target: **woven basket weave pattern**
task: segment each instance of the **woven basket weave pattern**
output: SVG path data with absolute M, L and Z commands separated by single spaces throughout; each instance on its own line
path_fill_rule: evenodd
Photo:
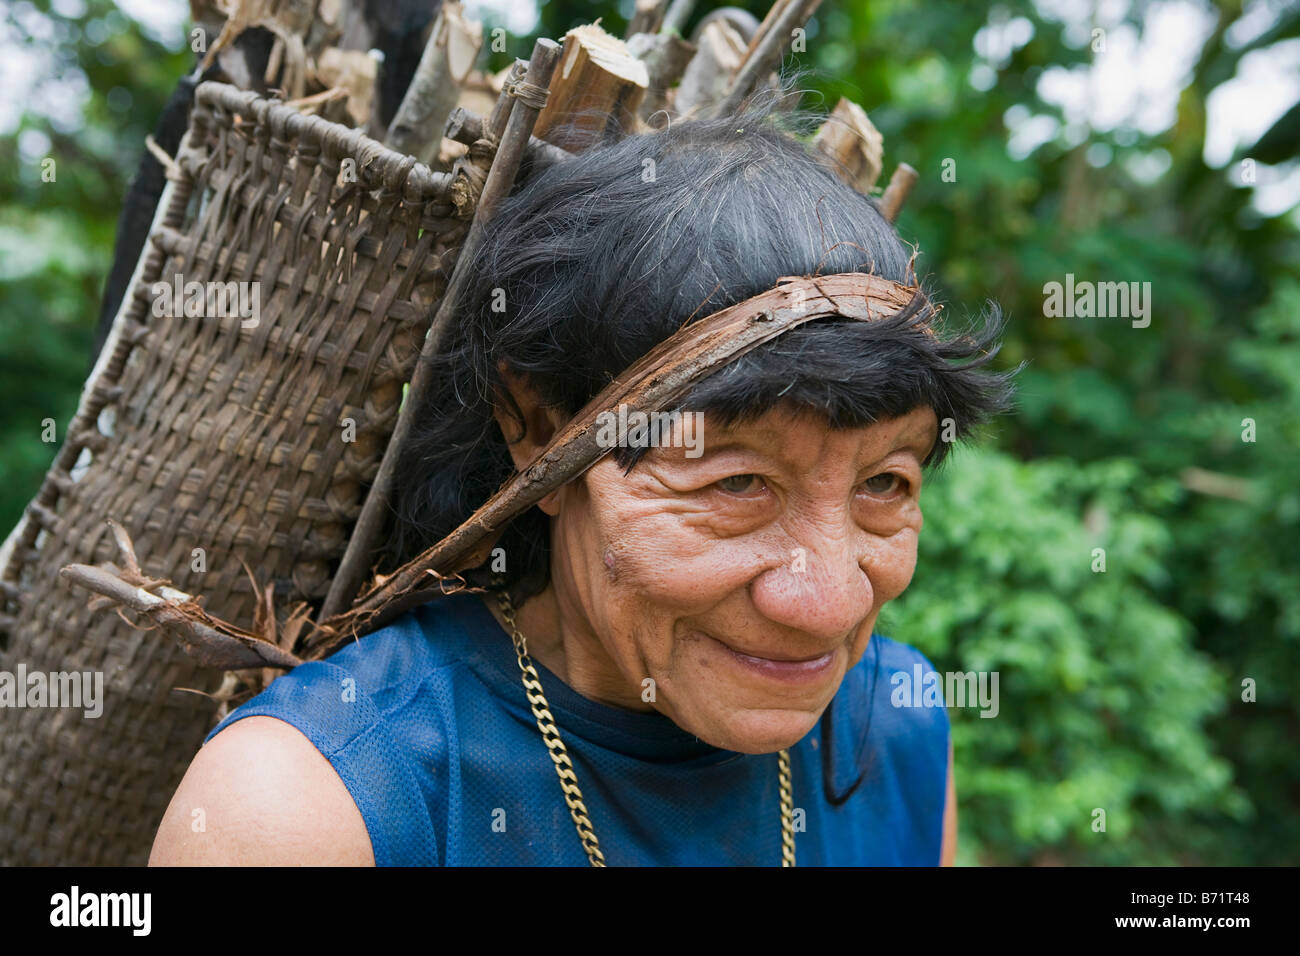
M 255 593 L 243 563 L 274 584 L 277 606 L 323 597 L 383 452 L 422 341 L 431 305 L 442 292 L 469 220 L 456 216 L 449 198 L 450 180 L 347 129 L 216 83 L 201 85 L 168 208 L 146 251 L 141 275 L 106 347 L 113 350 L 84 396 L 67 438 L 28 513 L 2 577 L 7 648 L 0 649 L 0 670 L 104 672 L 104 712 L 97 720 L 71 709 L 20 709 L 0 711 L 0 862 L 15 864 L 136 864 L 144 862 L 165 806 L 217 712 L 212 699 L 173 688 L 215 690 L 221 675 L 198 670 L 170 638 L 135 629 L 112 612 L 88 612 L 86 595 L 58 578 L 60 566 L 118 559 L 106 517 L 119 521 L 134 540 L 143 570 L 203 596 L 205 609 L 225 620 L 252 622 Z M 260 321 L 246 329 L 238 316 L 154 317 L 152 285 L 180 281 L 260 283 Z M 207 569 L 195 570 L 197 548 Z

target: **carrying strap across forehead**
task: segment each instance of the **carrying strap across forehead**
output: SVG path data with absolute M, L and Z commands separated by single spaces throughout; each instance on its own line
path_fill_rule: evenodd
M 323 657 L 347 639 L 378 628 L 398 614 L 449 590 L 442 581 L 483 563 L 508 523 L 564 484 L 578 477 L 615 449 L 599 440 L 605 415 L 626 406 L 627 412 L 655 413 L 676 408 L 692 388 L 711 373 L 754 348 L 810 321 L 835 317 L 871 322 L 897 315 L 922 294 L 919 289 L 866 273 L 842 273 L 833 275 L 781 278 L 775 287 L 683 327 L 636 362 L 591 400 L 527 467 L 510 479 L 498 492 L 447 537 L 371 587 L 349 611 L 319 623 L 308 659 Z M 918 330 L 933 336 L 933 331 L 923 323 Z

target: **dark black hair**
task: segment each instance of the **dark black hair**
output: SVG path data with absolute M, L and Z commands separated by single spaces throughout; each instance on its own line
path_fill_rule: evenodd
M 594 144 L 564 163 L 539 171 L 502 204 L 473 262 L 473 278 L 457 307 L 449 347 L 436 360 L 436 392 L 418 419 L 398 473 L 391 560 L 407 559 L 453 530 L 512 475 L 515 469 L 492 411 L 495 396 L 504 393 L 497 363 L 524 377 L 545 403 L 571 416 L 628 366 L 687 322 L 770 289 L 783 276 L 863 271 L 914 285 L 913 255 L 872 201 L 846 184 L 791 133 L 811 124 L 808 114 L 782 111 L 770 100 L 749 103 L 741 113 L 720 119 L 675 121 L 662 130 Z M 873 322 L 827 319 L 807 323 L 755 349 L 699 383 L 682 404 L 726 425 L 760 415 L 782 403 L 824 414 L 831 427 L 856 427 L 929 405 L 959 439 L 1010 401 L 1009 375 L 982 370 L 996 351 L 1003 318 L 995 306 L 959 334 L 930 336 L 922 330 L 936 318 L 928 297 L 895 318 Z M 549 578 L 549 518 L 532 508 L 501 537 L 507 558 L 506 585 L 519 597 L 543 590 Z M 939 440 L 925 464 L 941 463 L 950 445 Z M 637 451 L 624 448 L 619 461 L 634 467 Z

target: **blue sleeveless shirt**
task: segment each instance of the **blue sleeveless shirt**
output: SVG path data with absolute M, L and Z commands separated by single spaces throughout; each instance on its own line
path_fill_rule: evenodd
M 461 594 L 431 602 L 321 661 L 299 665 L 221 721 L 207 739 L 244 716 L 273 716 L 298 728 L 333 765 L 354 800 L 367 827 L 377 865 L 588 865 L 552 763 L 526 698 L 512 641 L 477 595 Z M 659 714 L 621 710 L 586 699 L 534 661 L 608 865 L 780 865 L 781 823 L 776 754 L 748 755 L 722 750 L 702 742 Z M 926 658 L 910 647 L 873 634 L 861 661 L 849 672 L 822 722 L 790 749 L 798 865 L 935 865 L 939 862 L 947 774 L 949 723 L 944 707 L 896 707 L 891 704 L 891 675 L 933 670 Z M 828 775 L 838 806 L 829 801 L 823 785 L 827 740 L 831 743 Z M 838 801 L 864 770 L 862 782 L 847 800 Z

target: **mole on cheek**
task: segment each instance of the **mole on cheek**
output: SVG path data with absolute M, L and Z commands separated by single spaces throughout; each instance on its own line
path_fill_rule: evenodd
M 609 580 L 612 582 L 617 580 L 618 575 L 615 556 L 611 549 L 606 548 L 603 554 L 603 561 Z

